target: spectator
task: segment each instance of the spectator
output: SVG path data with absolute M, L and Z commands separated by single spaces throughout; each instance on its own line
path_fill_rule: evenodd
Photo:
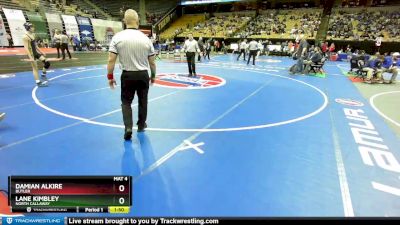
M 13 48 L 13 41 L 11 36 L 7 31 L 6 33 L 6 37 L 8 41 L 9 45 L 8 47 L 11 48 Z
M 329 51 L 328 49 L 329 53 L 328 52 L 329 56 L 328 54 L 329 59 L 331 56 L 335 51 L 335 43 L 334 45 L 333 41 L 329 47 Z
M 305 74 L 308 74 L 310 70 L 311 66 L 311 64 L 315 64 L 321 62 L 322 58 L 323 58 L 321 49 L 319 47 L 315 47 L 313 53 L 309 59 L 304 61 L 305 67 Z
M 77 35 L 74 35 L 72 38 L 73 46 L 73 50 L 75 51 L 80 50 L 80 41 Z

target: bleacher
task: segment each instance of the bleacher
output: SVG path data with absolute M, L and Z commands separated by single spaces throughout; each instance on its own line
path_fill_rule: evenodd
M 164 14 L 169 10 L 177 5 L 177 1 L 175 0 L 160 0 L 156 1 L 148 0 L 146 2 L 146 11 L 149 12 L 156 14 Z
M 163 40 L 169 39 L 173 38 L 178 34 L 189 31 L 191 27 L 195 26 L 194 25 L 205 21 L 205 17 L 204 14 L 187 14 L 189 15 L 184 15 L 172 23 L 165 31 L 161 33 L 160 38 Z
M 308 38 L 315 38 L 317 32 L 319 27 L 320 19 L 322 13 L 322 9 L 313 8 L 309 9 L 283 10 L 269 10 L 261 11 L 260 15 L 255 18 L 246 26 L 239 32 L 234 37 L 241 38 L 262 38 L 267 39 L 271 38 L 288 39 L 293 39 L 298 32 L 298 31 L 302 31 L 303 33 L 307 34 Z
M 330 20 L 329 30 L 328 32 L 327 39 L 338 40 L 374 40 L 379 35 L 383 35 L 383 41 L 393 41 L 400 42 L 400 6 L 391 6 L 389 7 L 377 7 L 355 8 L 337 8 L 333 10 Z
M 121 17 L 122 13 L 121 9 L 126 9 L 130 8 L 135 10 L 139 13 L 139 1 L 127 0 L 114 1 L 110 0 L 90 0 L 95 4 L 104 11 L 108 13 L 114 17 Z M 154 16 L 160 18 L 169 10 L 177 5 L 177 0 L 160 0 L 156 1 L 152 0 L 145 0 L 146 15 L 148 16 L 148 23 L 154 23 L 155 21 L 150 21 L 150 16 Z M 73 1 L 79 1 L 75 0 Z
M 97 13 L 96 18 L 101 19 L 107 19 L 107 17 L 105 16 L 97 10 L 93 9 L 93 7 L 89 4 L 84 1 L 78 0 L 70 0 L 71 5 L 78 6 L 79 6 L 80 15 L 81 14 L 83 14 L 88 17 L 93 18 L 93 14 L 96 10 Z M 102 7 L 100 5 L 96 5 L 100 8 Z M 103 13 L 105 13 L 104 10 Z M 75 9 L 76 11 L 76 8 Z
M 52 13 L 63 14 L 70 15 L 74 15 L 74 16 L 78 14 L 83 16 L 92 17 L 92 15 L 88 14 L 85 13 L 78 9 L 78 6 L 75 4 L 64 5 L 63 7 L 64 11 L 57 7 L 57 4 L 44 0 L 31 0 L 30 3 L 32 7 L 31 11 L 36 11 L 34 10 L 38 9 L 43 12 Z
M 229 13 L 215 13 L 215 16 L 210 18 L 205 21 L 200 21 L 184 30 L 178 37 L 186 37 L 189 33 L 193 33 L 193 37 L 217 38 L 221 38 L 230 37 L 240 29 L 246 25 L 248 21 L 250 21 L 253 16 L 254 18 L 255 12 L 253 11 L 243 11 L 245 12 Z
M 119 17 L 121 16 L 120 11 L 123 6 L 124 6 L 127 8 L 129 8 L 139 11 L 139 5 L 134 3 L 139 1 L 127 0 L 120 0 L 116 1 L 104 0 L 91 0 L 92 2 L 101 8 L 105 8 L 110 14 L 111 15 L 115 17 Z
M 193 37 L 218 38 L 261 38 L 266 39 L 271 38 L 294 39 L 299 31 L 307 34 L 308 38 L 312 39 L 316 36 L 319 26 L 322 13 L 322 9 L 314 8 L 309 9 L 283 10 L 267 10 L 263 11 L 255 18 L 255 11 L 247 11 L 228 13 L 214 13 L 215 16 L 208 19 L 189 20 L 185 17 L 180 18 L 162 33 L 162 37 L 166 37 L 170 38 L 175 36 L 180 37 L 186 37 L 188 33 L 193 33 Z M 204 17 L 204 15 L 198 15 L 198 18 Z
M 27 10 L 22 4 L 20 4 L 18 0 L 0 0 L 0 6 L 6 8 L 12 9 Z

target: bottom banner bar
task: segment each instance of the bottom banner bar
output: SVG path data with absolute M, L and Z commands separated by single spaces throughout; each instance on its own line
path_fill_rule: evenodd
M 304 218 L 300 217 L 296 218 L 222 218 L 186 218 L 174 217 L 176 218 L 166 217 L 140 218 L 130 217 L 56 217 L 44 216 L 40 217 L 32 216 L 23 216 L 13 217 L 4 215 L 0 219 L 2 225 L 35 225 L 39 224 L 46 225 L 50 224 L 59 225 L 93 225 L 97 224 L 104 225 L 170 225 L 174 224 L 191 225 L 215 225 L 235 223 L 246 224 L 281 224 L 305 222 L 307 224 L 322 224 L 327 225 L 331 223 L 336 225 L 339 224 L 379 224 L 383 223 L 388 224 L 400 224 L 400 218 Z

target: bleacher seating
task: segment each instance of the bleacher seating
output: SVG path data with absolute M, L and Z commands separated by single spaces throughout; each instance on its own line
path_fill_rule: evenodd
M 194 25 L 205 21 L 205 17 L 204 14 L 194 14 L 190 15 L 184 15 L 172 23 L 165 31 L 161 33 L 160 38 L 163 40 L 174 38 L 176 35 L 181 33 L 184 31 L 189 30 L 189 28 L 194 26 Z
M 167 12 L 169 10 L 177 5 L 177 1 L 171 0 L 161 0 L 155 1 L 147 0 L 146 3 L 146 11 L 149 12 L 156 14 L 163 14 Z
M 78 0 L 70 0 L 69 2 L 73 5 L 79 6 L 78 10 L 79 10 L 81 14 L 85 14 L 87 16 L 93 18 L 94 16 L 95 11 L 96 13 L 96 18 L 103 19 L 107 19 L 107 17 L 105 16 L 97 10 L 93 9 L 93 7 L 84 1 Z M 101 8 L 98 4 L 97 7 L 98 5 L 101 10 Z M 103 13 L 105 13 L 104 10 Z M 76 6 L 75 9 L 76 11 Z
M 18 2 L 20 1 L 14 0 L 0 0 L 0 6 L 6 8 L 12 9 L 27 10 L 23 5 Z
M 357 8 L 338 8 L 334 9 L 331 16 L 328 34 L 327 38 L 335 40 L 375 40 L 378 35 L 383 35 L 383 41 L 400 41 L 400 6 L 392 6 L 390 7 L 379 7 Z
M 108 0 L 91 0 L 93 3 L 102 8 L 107 12 L 109 12 L 112 16 L 116 17 L 120 17 L 121 15 L 121 9 L 124 7 L 133 9 L 137 11 L 139 10 L 139 5 L 134 3 L 136 3 L 139 1 L 127 0 L 110 1 Z
M 317 32 L 319 27 L 321 14 L 322 14 L 322 9 L 310 8 L 312 9 L 281 10 L 268 10 L 262 11 L 260 15 L 255 18 L 246 26 L 239 32 L 234 36 L 240 38 L 283 38 L 287 39 L 295 37 L 299 30 L 306 34 L 307 34 L 308 38 L 315 38 Z
M 135 10 L 139 13 L 139 1 L 127 0 L 112 1 L 106 0 L 90 0 L 95 4 L 100 7 L 104 11 L 115 17 L 122 17 L 123 10 L 130 8 Z M 177 0 L 160 0 L 156 1 L 152 0 L 146 0 L 145 3 L 147 21 L 149 24 L 153 24 L 159 20 L 166 12 L 177 5 Z
M 255 14 L 255 12 L 249 12 L 227 13 L 216 13 L 215 16 L 203 22 L 199 22 L 192 27 L 188 27 L 177 37 L 185 37 L 189 33 L 193 33 L 193 37 L 219 38 L 230 37 L 241 28 L 247 24 Z

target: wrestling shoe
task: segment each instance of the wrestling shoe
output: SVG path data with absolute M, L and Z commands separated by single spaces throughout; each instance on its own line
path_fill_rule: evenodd
M 46 81 L 41 81 L 35 84 L 39 87 L 48 87 L 48 82 Z

